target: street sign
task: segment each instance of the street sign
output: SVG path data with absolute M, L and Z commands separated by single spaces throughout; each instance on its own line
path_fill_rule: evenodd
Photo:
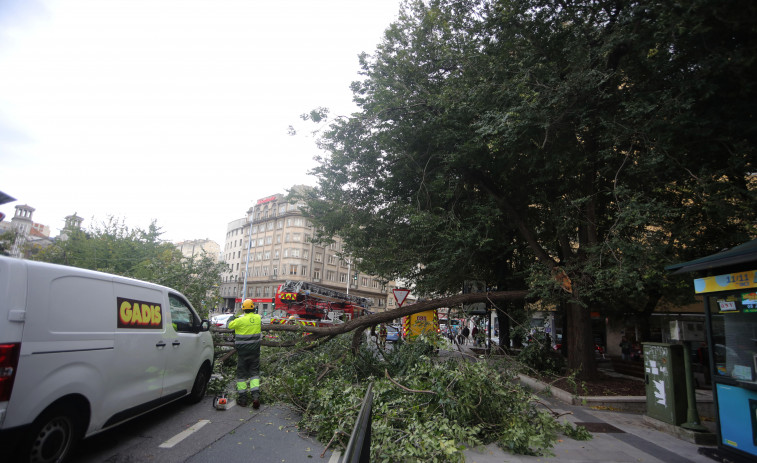
M 397 289 L 393 289 L 393 295 L 399 307 L 403 307 L 402 306 L 411 290 L 407 289 L 395 288 Z

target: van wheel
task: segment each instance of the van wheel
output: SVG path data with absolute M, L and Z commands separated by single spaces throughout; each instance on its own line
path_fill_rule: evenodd
M 199 403 L 206 395 L 209 381 L 211 375 L 209 366 L 205 363 L 199 370 L 195 379 L 191 392 L 186 398 L 186 403 L 191 404 Z
M 47 410 L 34 421 L 26 448 L 26 454 L 23 460 L 31 463 L 60 463 L 69 457 L 82 434 L 81 423 L 74 408 L 65 404 L 61 404 L 52 407 Z

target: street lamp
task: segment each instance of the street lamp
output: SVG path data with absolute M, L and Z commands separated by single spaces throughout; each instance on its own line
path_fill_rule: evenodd
M 248 243 L 246 259 L 242 297 L 243 301 L 246 297 L 247 291 L 248 275 L 250 255 L 252 240 L 251 238 L 252 234 L 252 228 L 254 220 L 254 215 L 255 211 L 253 205 L 252 209 L 252 213 L 250 215 L 249 226 Z

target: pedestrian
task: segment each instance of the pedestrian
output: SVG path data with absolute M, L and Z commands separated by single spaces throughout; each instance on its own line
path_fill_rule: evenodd
M 467 344 L 469 335 L 470 335 L 470 331 L 467 325 L 467 324 L 463 327 L 462 332 L 462 340 L 463 344 Z
M 478 325 L 474 325 L 472 330 L 471 332 L 474 346 L 478 346 L 478 341 L 477 337 L 479 330 L 477 326 Z
M 258 409 L 260 405 L 259 398 L 260 378 L 259 374 L 260 366 L 260 355 L 262 324 L 261 316 L 256 314 L 254 304 L 251 299 L 246 299 L 243 303 L 242 308 L 245 314 L 237 318 L 233 316 L 227 327 L 235 331 L 235 346 L 237 353 L 236 385 L 237 393 L 237 403 L 241 406 L 247 406 L 251 398 L 253 408 Z
M 379 334 L 380 344 L 382 348 L 385 348 L 387 335 L 387 328 L 386 326 L 383 322 L 380 326 L 379 330 Z
M 626 361 L 630 359 L 631 345 L 630 343 L 624 335 L 619 345 L 620 349 L 621 347 L 621 352 L 622 360 Z

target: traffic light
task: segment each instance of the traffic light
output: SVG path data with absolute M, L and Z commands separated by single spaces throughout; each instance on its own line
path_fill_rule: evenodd
M 353 279 L 356 283 L 358 279 L 358 273 L 357 270 L 354 274 Z

